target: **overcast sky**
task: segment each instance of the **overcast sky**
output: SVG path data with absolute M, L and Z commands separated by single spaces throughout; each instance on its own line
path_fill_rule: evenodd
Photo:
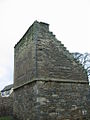
M 52 31 L 56 36 L 58 40 L 62 41 L 62 42 L 67 48 L 70 52 L 79 52 L 83 53 L 88 52 L 90 53 L 90 0 L 0 0 L 0 90 L 6 85 L 13 83 L 13 64 L 14 58 L 13 60 L 14 52 L 14 46 L 20 39 L 32 23 L 36 20 L 48 23 L 50 24 L 50 31 Z

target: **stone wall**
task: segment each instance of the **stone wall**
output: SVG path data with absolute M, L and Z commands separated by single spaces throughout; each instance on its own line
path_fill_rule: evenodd
M 36 78 L 43 78 L 62 79 L 68 79 L 76 81 L 85 82 L 89 83 L 88 82 L 88 80 L 86 72 L 82 66 L 83 65 L 80 65 L 66 49 L 62 43 L 56 39 L 52 32 L 49 31 L 49 25 L 47 24 L 36 22 L 28 29 L 28 30 L 26 33 L 18 43 L 16 44 L 15 49 L 15 54 L 14 56 L 15 64 L 14 83 L 14 87 L 17 87 L 22 85 Z
M 88 107 L 89 107 L 86 102 L 87 102 L 87 97 L 88 85 L 83 84 L 69 83 L 63 83 L 47 81 L 36 81 L 34 82 L 26 85 L 16 90 L 15 89 L 14 106 L 14 114 L 16 118 L 19 118 L 19 120 L 68 120 L 89 120 L 90 116 L 89 115 Z
M 0 117 L 3 116 L 9 116 L 7 115 L 12 116 L 13 114 L 13 94 L 9 97 L 0 97 Z
M 36 88 L 37 90 L 36 86 L 36 82 L 32 82 L 34 83 L 28 84 L 20 88 L 15 90 L 14 93 L 14 107 L 13 111 L 14 109 L 14 113 L 13 113 L 15 118 L 18 118 L 20 120 L 38 120 L 37 117 L 37 110 L 36 106 L 37 108 L 36 103 L 37 105 L 36 100 L 36 92 L 37 92 Z
M 40 25 L 37 26 L 39 26 L 37 32 L 38 30 L 37 45 L 37 52 L 36 50 L 37 54 L 37 77 L 40 78 L 53 78 L 58 79 L 59 77 L 59 80 L 62 79 L 76 80 L 84 81 L 86 82 L 88 81 L 86 72 L 82 66 L 77 62 L 69 52 L 70 51 L 67 51 L 63 44 L 58 40 L 55 37 L 52 32 L 48 31 L 48 29 L 43 28 L 42 29 Z
M 35 63 L 35 41 L 32 39 L 33 35 L 33 30 L 31 25 L 29 32 L 28 30 L 27 35 L 23 36 L 23 39 L 20 40 L 20 44 L 19 42 L 17 46 L 16 44 L 14 58 L 15 58 L 14 61 L 15 65 L 14 66 L 15 71 L 14 72 L 14 81 L 15 79 L 14 83 L 15 88 L 16 87 L 24 84 L 25 83 L 26 83 L 30 80 L 34 78 L 32 77 L 35 77 L 36 72 L 35 68 L 36 70 Z
M 87 97 L 87 105 L 89 106 L 87 106 L 89 113 L 89 120 L 90 118 L 90 84 L 89 86 L 89 91 Z
M 86 97 L 88 89 L 88 85 L 82 84 L 70 83 L 66 83 L 50 82 L 43 82 L 41 81 L 37 83 L 38 89 L 37 101 L 38 105 L 39 112 L 40 120 L 68 120 L 66 119 L 73 120 L 84 120 L 88 119 L 89 120 L 88 115 L 89 115 L 88 108 L 87 110 L 88 106 L 86 104 L 87 99 Z
M 56 39 L 52 32 L 49 31 L 49 25 L 45 23 L 40 23 L 36 21 L 28 30 L 24 36 L 22 38 L 15 46 L 15 59 L 14 67 L 15 71 L 14 78 L 14 116 L 20 120 L 85 120 L 85 119 L 89 120 L 89 116 L 88 97 L 88 87 L 89 89 L 88 78 L 86 72 L 80 63 L 76 61 L 70 53 L 66 49 L 62 43 Z

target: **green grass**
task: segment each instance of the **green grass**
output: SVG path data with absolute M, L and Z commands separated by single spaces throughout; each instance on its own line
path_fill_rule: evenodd
M 12 117 L 6 116 L 8 117 L 0 117 L 0 120 L 13 120 Z

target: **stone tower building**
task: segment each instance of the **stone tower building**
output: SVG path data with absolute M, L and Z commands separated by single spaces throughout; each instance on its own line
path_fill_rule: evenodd
M 35 21 L 18 43 L 15 46 L 15 56 L 14 54 L 15 60 L 14 66 L 15 71 L 14 78 L 14 115 L 20 120 L 83 120 L 87 119 L 89 120 L 89 114 L 87 102 L 88 87 L 89 87 L 87 75 L 85 70 L 84 69 L 73 57 L 66 49 L 62 43 L 56 39 L 52 32 L 49 31 L 49 24 L 44 23 L 36 21 Z

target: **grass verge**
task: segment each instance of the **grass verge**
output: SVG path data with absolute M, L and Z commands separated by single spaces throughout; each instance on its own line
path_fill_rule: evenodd
M 0 117 L 0 120 L 13 120 L 13 118 L 9 116 L 5 117 Z

